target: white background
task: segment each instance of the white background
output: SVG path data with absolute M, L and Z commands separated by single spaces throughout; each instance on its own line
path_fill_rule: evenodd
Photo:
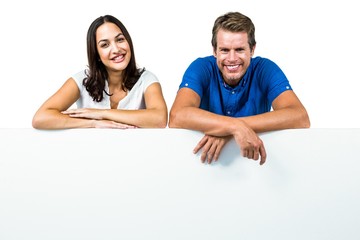
M 302 0 L 304 1 L 258 0 L 246 1 L 242 0 L 202 1 L 135 1 L 108 0 L 100 1 L 68 1 L 14 0 L 0 2 L 0 21 L 1 27 L 0 50 L 0 80 L 1 98 L 0 107 L 1 113 L 0 128 L 30 128 L 32 116 L 41 104 L 62 85 L 67 78 L 87 65 L 86 46 L 86 33 L 91 22 L 101 15 L 112 14 L 123 22 L 132 36 L 137 62 L 157 75 L 162 84 L 165 97 L 170 109 L 183 74 L 189 63 L 199 56 L 212 55 L 212 50 L 210 42 L 213 23 L 216 17 L 229 11 L 239 11 L 250 17 L 255 24 L 257 45 L 255 55 L 270 58 L 280 66 L 288 77 L 293 88 L 308 110 L 313 128 L 335 128 L 360 127 L 359 110 L 360 95 L 357 89 L 360 48 L 358 4 L 353 0 L 331 1 Z
M 75 129 L 71 131 L 38 131 L 30 129 L 0 129 L 0 136 L 7 141 L 0 151 L 0 240 L 244 240 L 360 240 L 360 177 L 359 173 L 360 163 L 357 152 L 360 147 L 360 129 L 311 129 L 278 131 L 260 134 L 267 149 L 267 162 L 260 167 L 259 162 L 241 157 L 235 141 L 230 141 L 221 152 L 219 161 L 210 165 L 201 163 L 199 154 L 193 154 L 192 149 L 202 137 L 201 133 L 179 129 L 137 129 L 125 131 L 117 131 L 106 129 Z

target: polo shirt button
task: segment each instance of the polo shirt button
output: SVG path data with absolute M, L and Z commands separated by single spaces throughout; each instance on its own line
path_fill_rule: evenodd
M 235 91 L 232 91 L 232 94 L 235 94 Z

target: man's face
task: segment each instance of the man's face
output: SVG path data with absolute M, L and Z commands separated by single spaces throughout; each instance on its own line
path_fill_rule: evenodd
M 214 51 L 214 55 L 217 60 L 217 64 L 222 74 L 224 80 L 228 85 L 232 86 L 236 86 L 240 81 L 246 72 L 251 60 L 255 47 L 251 50 L 248 42 L 248 38 L 247 33 L 243 32 L 233 32 L 227 31 L 220 29 L 217 34 L 217 47 Z

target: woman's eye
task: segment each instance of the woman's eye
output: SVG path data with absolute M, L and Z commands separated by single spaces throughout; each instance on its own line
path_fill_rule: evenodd
M 118 37 L 117 42 L 122 42 L 126 39 L 124 38 L 119 38 Z

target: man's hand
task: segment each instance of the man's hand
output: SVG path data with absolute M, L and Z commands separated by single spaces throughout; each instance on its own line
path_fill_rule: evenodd
M 205 135 L 200 141 L 194 149 L 193 151 L 195 155 L 199 150 L 203 149 L 202 150 L 201 156 L 201 160 L 204 164 L 206 162 L 210 165 L 213 160 L 216 161 L 219 159 L 220 152 L 225 145 L 231 138 L 231 136 L 222 137 L 218 137 L 207 135 Z
M 250 159 L 257 160 L 258 160 L 260 156 L 260 165 L 264 164 L 266 160 L 266 153 L 265 148 L 263 142 L 253 130 L 246 125 L 242 125 L 242 127 L 239 127 L 234 135 L 234 138 L 236 142 L 239 146 L 243 157 L 246 157 Z

